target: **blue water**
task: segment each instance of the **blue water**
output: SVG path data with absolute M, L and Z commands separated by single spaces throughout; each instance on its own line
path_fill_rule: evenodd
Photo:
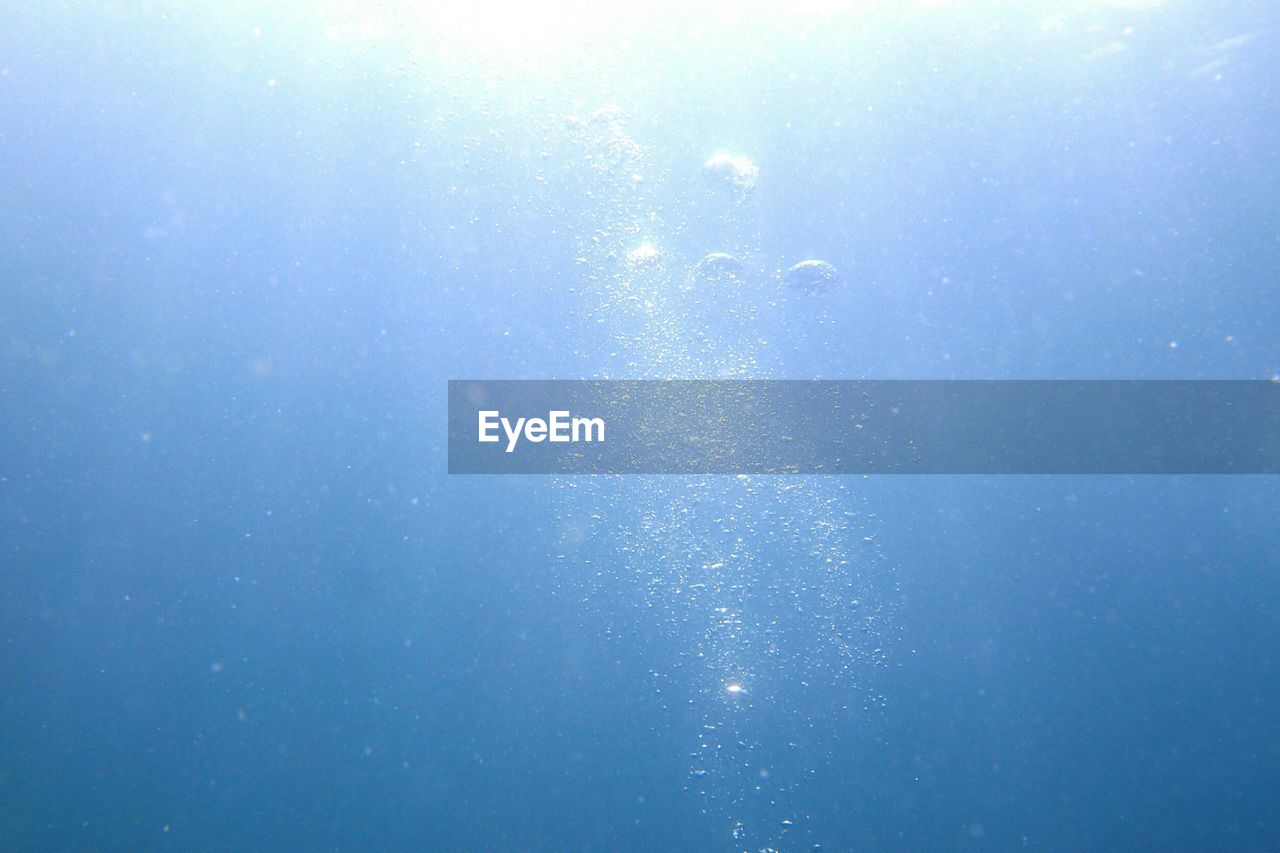
M 0 20 L 0 848 L 344 850 L 1243 849 L 1280 847 L 1280 484 L 1268 477 L 599 478 L 448 477 L 444 451 L 446 379 L 752 375 L 837 378 L 1267 378 L 1280 373 L 1280 14 L 1266 3 L 1128 2 L 818 5 L 779 10 L 675 4 L 557 14 L 354 4 L 6 3 Z M 698 258 L 718 250 L 743 258 L 745 283 L 732 301 L 685 289 Z M 783 295 L 778 272 L 811 257 L 836 266 L 841 284 L 801 301 Z M 748 158 L 760 171 L 750 191 L 721 185 L 702 166 L 718 151 Z

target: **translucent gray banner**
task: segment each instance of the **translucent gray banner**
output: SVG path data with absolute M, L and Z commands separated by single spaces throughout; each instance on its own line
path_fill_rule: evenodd
M 897 381 L 697 380 L 693 381 L 453 380 L 449 382 L 449 473 L 458 474 L 1280 474 L 1280 383 L 1265 381 Z

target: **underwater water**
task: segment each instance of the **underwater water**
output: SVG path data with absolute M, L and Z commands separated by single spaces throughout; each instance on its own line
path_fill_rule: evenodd
M 1280 482 L 1269 476 L 451 476 L 446 473 L 446 380 L 464 378 L 1266 379 L 1280 376 L 1280 16 L 1272 5 L 1178 0 L 592 5 L 102 2 L 0 8 L 0 850 L 346 850 L 1273 849 L 1280 844 Z

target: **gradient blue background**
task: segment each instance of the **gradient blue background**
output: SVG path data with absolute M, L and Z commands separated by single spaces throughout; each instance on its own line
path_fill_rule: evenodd
M 646 675 L 688 648 L 620 596 L 587 607 L 555 559 L 559 525 L 544 478 L 457 479 L 444 474 L 444 385 L 449 377 L 591 377 L 609 365 L 609 331 L 586 313 L 590 271 L 575 263 L 594 197 L 564 119 L 617 103 L 663 179 L 652 191 L 678 245 L 698 257 L 707 220 L 700 164 L 719 147 L 747 152 L 762 168 L 755 199 L 762 252 L 780 266 L 818 256 L 842 269 L 847 286 L 822 298 L 839 331 L 800 328 L 760 280 L 761 317 L 795 378 L 1266 378 L 1280 372 L 1280 17 L 1270 5 L 1171 2 L 1019 4 L 723 14 L 662 7 L 597 25 L 524 61 L 501 45 L 399 27 L 360 34 L 373 10 L 168 3 L 5 4 L 0 14 L 0 847 L 7 849 L 735 849 L 685 787 L 689 758 L 674 732 L 693 728 L 678 675 L 660 697 Z M 866 709 L 801 708 L 823 746 L 803 791 L 805 836 L 831 849 L 1265 849 L 1280 846 L 1280 486 L 1271 478 L 979 478 L 849 479 L 848 492 L 876 512 L 898 599 L 886 664 L 868 675 L 883 702 Z M 605 639 L 613 622 L 632 625 L 625 639 Z

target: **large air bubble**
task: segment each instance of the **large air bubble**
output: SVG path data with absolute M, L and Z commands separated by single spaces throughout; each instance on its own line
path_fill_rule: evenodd
M 812 293 L 823 293 L 835 287 L 840 281 L 839 273 L 833 265 L 821 260 L 811 259 L 795 264 L 782 275 L 782 285 L 795 292 Z
M 746 157 L 721 152 L 712 156 L 703 166 L 703 175 L 709 182 L 727 187 L 738 201 L 745 200 L 754 191 L 759 174 L 759 167 Z
M 746 282 L 746 268 L 742 261 L 732 255 L 725 253 L 717 252 L 706 255 L 694 266 L 689 275 L 689 287 L 696 290 L 723 290 L 729 288 L 738 289 Z

